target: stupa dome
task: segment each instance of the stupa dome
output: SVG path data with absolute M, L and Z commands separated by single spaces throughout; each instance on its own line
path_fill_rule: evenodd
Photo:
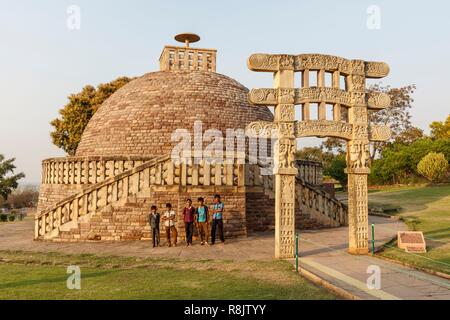
M 117 91 L 101 105 L 88 124 L 84 132 L 76 153 L 77 156 L 147 156 L 152 157 L 169 153 L 177 142 L 171 142 L 171 135 L 177 129 L 186 129 L 192 132 L 196 120 L 202 121 L 204 131 L 208 129 L 220 129 L 225 135 L 225 130 L 243 128 L 250 122 L 260 120 L 273 121 L 273 116 L 269 109 L 265 107 L 250 106 L 247 100 L 248 89 L 235 80 L 212 71 L 186 70 L 164 70 L 147 74 L 132 81 Z

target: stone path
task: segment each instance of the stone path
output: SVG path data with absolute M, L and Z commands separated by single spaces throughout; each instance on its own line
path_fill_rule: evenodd
M 362 299 L 386 299 L 390 300 L 397 299 L 450 299 L 450 284 L 448 280 L 377 258 L 370 255 L 364 256 L 357 256 L 349 255 L 346 251 L 346 242 L 348 238 L 347 228 L 337 228 L 324 231 L 306 231 L 300 234 L 300 266 L 336 286 L 344 289 Z M 376 247 L 388 241 L 394 236 L 398 230 L 406 230 L 406 226 L 401 221 L 394 221 L 384 218 L 370 216 L 371 223 L 375 223 Z M 368 289 L 367 280 L 373 271 L 369 274 L 367 270 L 369 266 L 379 267 L 381 284 L 381 289 Z
M 22 222 L 8 223 L 0 224 L 0 250 L 16 250 L 46 252 L 50 251 L 71 254 L 91 253 L 99 255 L 131 256 L 142 257 L 194 259 L 250 260 L 268 260 L 272 259 L 273 253 L 274 242 L 272 233 L 266 233 L 251 237 L 238 239 L 229 239 L 225 245 L 219 243 L 214 246 L 200 246 L 198 242 L 194 242 L 194 246 L 187 248 L 183 242 L 179 243 L 177 247 L 170 248 L 163 246 L 153 249 L 150 241 L 98 242 L 94 241 L 81 243 L 33 241 L 34 229 L 33 219 L 27 219 Z M 161 239 L 163 245 L 165 240 Z
M 311 231 L 300 231 L 300 267 L 309 271 L 330 283 L 343 289 L 362 299 L 450 299 L 450 281 L 393 263 L 370 256 L 353 256 L 346 253 L 348 234 L 348 228 L 336 228 Z M 248 238 L 228 241 L 225 245 L 203 246 L 197 244 L 187 249 L 182 242 L 177 248 L 162 247 L 153 249 L 149 242 L 114 242 L 58 243 L 33 241 L 33 221 L 29 219 L 22 222 L 0 224 L 0 250 L 51 251 L 73 254 L 82 253 L 94 253 L 98 255 L 137 256 L 138 257 L 162 257 L 188 259 L 254 260 L 272 260 L 274 252 L 274 246 L 273 233 L 261 233 Z M 401 222 L 379 217 L 370 216 L 371 223 L 375 223 L 376 245 L 379 246 L 393 238 L 399 230 L 406 230 L 406 226 Z M 381 289 L 368 289 L 366 282 L 369 276 L 366 269 L 370 266 L 379 266 L 381 273 Z

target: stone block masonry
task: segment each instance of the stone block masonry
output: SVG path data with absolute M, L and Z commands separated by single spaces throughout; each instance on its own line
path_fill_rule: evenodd
M 80 218 L 78 223 L 73 225 L 67 230 L 61 229 L 59 237 L 53 240 L 58 241 L 76 241 L 99 240 L 112 241 L 145 240 L 151 240 L 151 231 L 148 221 L 148 217 L 151 205 L 156 205 L 161 215 L 165 210 L 166 203 L 171 203 L 177 215 L 176 225 L 179 241 L 185 241 L 185 232 L 182 212 L 187 198 L 191 198 L 195 206 L 198 197 L 204 197 L 207 205 L 211 205 L 213 196 L 217 193 L 222 195 L 222 199 L 225 204 L 224 219 L 224 228 L 225 238 L 247 237 L 247 225 L 245 213 L 245 205 L 246 201 L 244 188 L 234 187 L 213 187 L 203 188 L 172 186 L 167 187 L 153 187 L 148 191 L 135 197 L 130 197 L 126 203 L 107 207 L 100 211 L 88 216 Z M 162 243 L 164 243 L 165 233 L 164 226 L 161 222 L 160 228 Z

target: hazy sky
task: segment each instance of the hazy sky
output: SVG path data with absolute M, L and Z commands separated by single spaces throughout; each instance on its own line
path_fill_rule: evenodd
M 246 66 L 246 59 L 252 53 L 327 53 L 345 57 L 388 62 L 392 73 L 381 82 L 392 86 L 417 85 L 412 113 L 415 125 L 427 130 L 431 121 L 444 119 L 450 112 L 449 78 L 450 74 L 450 18 L 450 5 L 448 1 L 360 1 L 243 1 L 172 1 L 50 0 L 10 1 L 0 0 L 0 102 L 1 114 L 0 137 L 0 152 L 7 157 L 15 157 L 18 170 L 25 172 L 28 177 L 22 182 L 35 183 L 40 181 L 41 159 L 65 155 L 52 145 L 49 135 L 51 127 L 48 123 L 58 115 L 58 111 L 67 101 L 67 95 L 78 91 L 86 84 L 97 84 L 110 81 L 120 76 L 136 76 L 159 69 L 158 59 L 164 44 L 176 44 L 172 37 L 179 32 L 194 32 L 200 34 L 203 40 L 197 46 L 218 49 L 217 71 L 236 79 L 248 87 L 268 87 L 272 86 L 270 74 L 250 72 Z M 77 5 L 81 11 L 81 27 L 78 31 L 67 28 L 67 7 Z M 367 28 L 368 8 L 375 4 L 381 11 L 380 29 Z

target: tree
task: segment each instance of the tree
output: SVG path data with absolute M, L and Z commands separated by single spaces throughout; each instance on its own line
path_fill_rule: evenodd
M 15 190 L 18 186 L 18 180 L 19 180 L 25 177 L 24 173 L 13 174 L 16 168 L 14 164 L 15 159 L 14 158 L 6 160 L 4 156 L 0 154 L 0 197 L 6 200 L 13 190 Z
M 336 156 L 331 160 L 329 165 L 325 167 L 323 172 L 324 174 L 333 178 L 338 181 L 342 185 L 343 189 L 346 189 L 347 187 L 348 178 L 346 172 L 345 174 L 346 162 L 346 158 L 345 154 L 340 154 Z
M 442 122 L 436 121 L 431 123 L 430 127 L 431 131 L 431 136 L 436 139 L 450 139 L 450 115 L 448 115 L 448 116 L 445 121 L 446 122 Z
M 387 125 L 391 129 L 392 135 L 391 140 L 384 142 L 371 142 L 371 160 L 373 161 L 380 153 L 382 148 L 394 141 L 403 141 L 409 144 L 408 140 L 415 140 L 423 136 L 420 129 L 412 127 L 410 119 L 411 117 L 409 110 L 412 106 L 413 100 L 412 95 L 415 89 L 415 85 L 410 85 L 398 88 L 392 88 L 389 86 L 383 86 L 379 84 L 371 85 L 367 90 L 369 92 L 379 92 L 388 94 L 391 99 L 391 105 L 385 109 L 377 111 L 369 111 L 369 120 L 371 124 Z M 345 141 L 335 138 L 327 138 L 321 145 L 325 150 L 340 153 L 345 150 Z
M 437 182 L 442 180 L 447 175 L 448 171 L 448 162 L 443 153 L 430 152 L 424 157 L 420 161 L 417 166 L 417 171 L 423 176 L 431 182 Z
M 305 147 L 297 151 L 297 159 L 306 160 L 318 161 L 323 163 L 324 167 L 328 166 L 331 161 L 335 156 L 334 154 L 330 152 L 324 151 L 319 147 Z
M 132 78 L 121 77 L 113 81 L 105 84 L 101 84 L 96 88 L 90 85 L 85 86 L 80 93 L 73 94 L 68 97 L 69 101 L 59 112 L 61 117 L 53 120 L 51 123 L 55 130 L 51 133 L 52 142 L 57 146 L 65 151 L 70 155 L 75 155 L 76 149 L 79 143 L 84 130 L 90 120 L 101 104 L 120 88 L 132 80 Z
M 382 86 L 378 83 L 367 88 L 369 92 L 379 92 L 388 94 L 391 99 L 391 104 L 389 107 L 382 110 L 369 112 L 369 120 L 371 124 L 387 125 L 390 128 L 392 135 L 391 141 L 381 142 L 373 142 L 372 145 L 371 159 L 373 160 L 381 151 L 383 147 L 392 142 L 401 139 L 403 133 L 411 128 L 411 116 L 409 110 L 412 106 L 413 100 L 412 95 L 416 89 L 415 85 L 410 85 L 398 88 L 392 88 L 389 86 Z
M 369 178 L 372 183 L 396 183 L 405 182 L 412 178 L 417 178 L 418 176 L 417 166 L 421 159 L 429 153 L 431 152 L 442 153 L 448 162 L 450 159 L 450 139 L 442 139 L 434 140 L 428 137 L 425 137 L 410 144 L 398 143 L 394 142 L 384 148 L 379 159 L 374 160 Z
M 394 143 L 410 144 L 424 137 L 424 134 L 422 129 L 412 126 L 406 128 L 403 132 L 399 133 L 394 139 Z
M 9 196 L 7 201 L 5 203 L 6 206 L 10 208 L 20 209 L 21 208 L 27 208 L 36 207 L 38 200 L 39 192 L 36 187 L 27 186 L 13 191 Z
M 339 153 L 337 154 L 343 153 L 346 151 L 346 147 L 345 142 L 344 140 L 338 138 L 330 137 L 321 143 L 321 147 L 322 149 L 328 151 L 326 152 Z

